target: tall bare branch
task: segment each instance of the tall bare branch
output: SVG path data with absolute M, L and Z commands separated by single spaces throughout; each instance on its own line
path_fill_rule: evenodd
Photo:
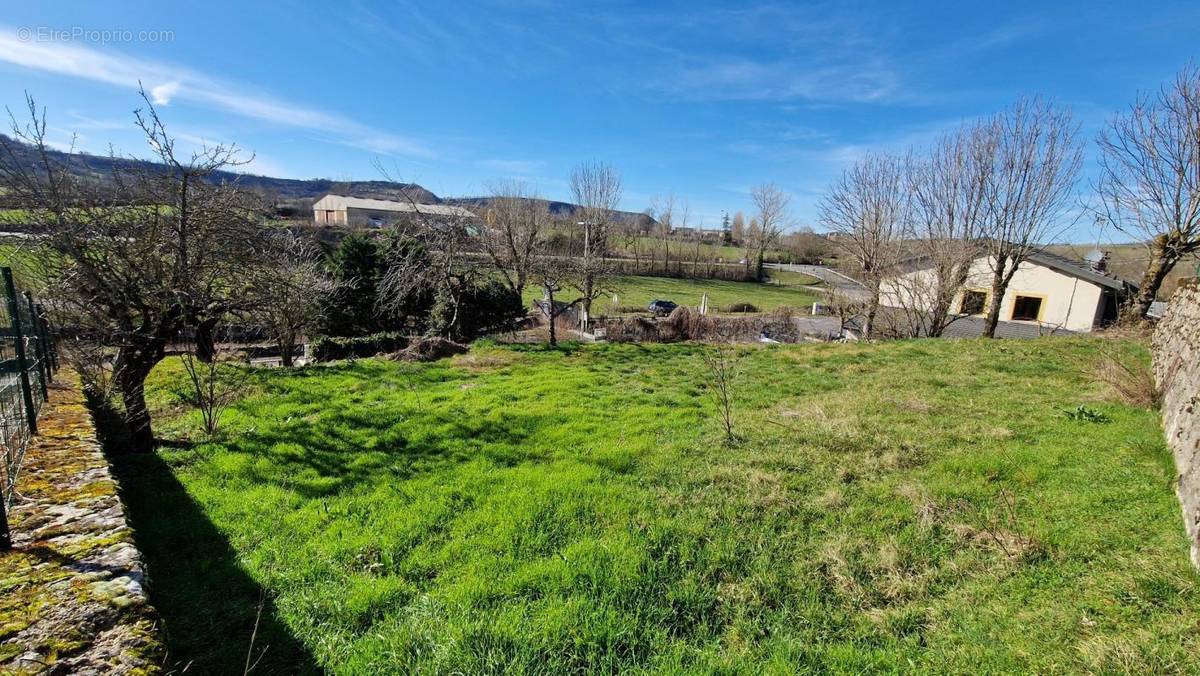
M 1099 214 L 1102 221 L 1143 242 L 1148 249 L 1148 264 L 1130 309 L 1137 318 L 1145 317 L 1166 276 L 1182 258 L 1200 251 L 1200 67 L 1188 65 L 1154 95 L 1140 95 L 1127 112 L 1116 116 L 1099 136 L 1101 174 L 1097 185 L 1101 206 Z
M 1078 141 L 1078 126 L 1070 112 L 1040 98 L 1019 101 L 987 122 L 986 133 L 992 138 L 984 145 L 991 150 L 992 160 L 984 190 L 986 216 L 983 221 L 983 242 L 993 276 L 983 332 L 986 337 L 994 337 L 1005 292 L 1018 269 L 1032 255 L 1072 226 L 1068 212 L 1075 199 L 1075 189 L 1082 161 L 1082 148 Z

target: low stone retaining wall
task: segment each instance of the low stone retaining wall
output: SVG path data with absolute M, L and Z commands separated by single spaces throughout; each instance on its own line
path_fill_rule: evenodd
M 1177 489 L 1187 532 L 1191 540 L 1191 560 L 1200 569 L 1200 285 L 1193 283 L 1182 287 L 1173 294 L 1166 312 L 1155 331 L 1152 350 L 1155 380 L 1162 397 L 1162 417 L 1167 441 L 1172 450 L 1179 475 Z
M 143 567 L 113 479 L 72 373 L 61 373 L 39 418 L 39 435 L 30 443 L 17 485 L 18 497 L 9 515 L 13 536 L 14 550 L 0 555 L 0 671 L 7 673 L 60 674 L 158 674 L 164 656 L 156 617 L 145 592 Z

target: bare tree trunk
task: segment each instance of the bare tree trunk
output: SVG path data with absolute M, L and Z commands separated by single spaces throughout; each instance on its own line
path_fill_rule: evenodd
M 871 295 L 868 302 L 865 320 L 863 328 L 863 340 L 871 339 L 875 330 L 875 322 L 880 305 L 881 285 L 881 280 L 877 278 L 871 282 Z
M 554 303 L 554 295 L 553 290 L 547 288 L 546 291 L 548 310 L 547 314 L 549 319 L 549 346 L 557 346 L 556 325 L 557 314 Z
M 1148 314 L 1151 304 L 1155 301 L 1158 291 L 1167 275 L 1178 261 L 1178 257 L 1174 256 L 1163 243 L 1156 241 L 1153 246 L 1149 263 L 1141 281 L 1138 292 L 1130 303 L 1129 316 L 1135 319 L 1144 319 Z
M 197 358 L 204 363 L 212 363 L 215 358 L 216 353 L 216 349 L 214 337 L 214 332 L 218 322 L 216 318 L 210 318 L 199 322 L 195 328 L 195 353 Z
M 118 359 L 122 364 L 114 374 L 114 378 L 121 394 L 125 409 L 124 417 L 127 435 L 126 443 L 121 450 L 131 453 L 148 453 L 153 451 L 155 445 L 150 413 L 145 398 L 145 381 L 156 360 L 151 360 L 144 356 L 138 356 L 131 359 Z
M 286 368 L 292 367 L 294 363 L 294 352 L 296 344 L 296 336 L 294 332 L 286 331 L 280 334 L 278 338 L 278 345 L 280 349 L 281 357 L 281 365 Z
M 1000 261 L 994 270 L 988 308 L 985 316 L 984 325 L 981 337 L 994 338 L 998 324 L 1002 301 L 1007 286 L 1006 273 L 1006 261 Z

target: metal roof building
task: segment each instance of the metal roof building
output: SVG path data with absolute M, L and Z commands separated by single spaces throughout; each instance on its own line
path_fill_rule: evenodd
M 408 202 L 365 198 L 328 194 L 315 202 L 313 206 L 313 217 L 315 223 L 323 225 L 354 225 L 370 227 L 379 227 L 396 221 L 404 214 L 413 214 L 445 218 L 472 218 L 475 214 L 462 207 L 439 204 L 416 204 Z

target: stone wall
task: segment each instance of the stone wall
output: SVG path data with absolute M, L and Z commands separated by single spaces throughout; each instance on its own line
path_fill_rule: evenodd
M 65 372 L 53 388 L 39 418 L 39 433 L 29 445 L 17 484 L 18 497 L 9 515 L 13 536 L 13 550 L 0 554 L 0 673 L 44 674 L 150 674 L 159 672 L 163 657 L 158 621 L 145 593 L 143 567 L 116 487 L 73 376 Z
M 1162 416 L 1167 441 L 1172 450 L 1179 476 L 1177 490 L 1188 535 L 1191 541 L 1191 560 L 1200 569 L 1200 284 L 1193 283 L 1180 287 L 1172 296 L 1167 311 L 1155 330 L 1152 353 L 1155 379 L 1162 397 Z

